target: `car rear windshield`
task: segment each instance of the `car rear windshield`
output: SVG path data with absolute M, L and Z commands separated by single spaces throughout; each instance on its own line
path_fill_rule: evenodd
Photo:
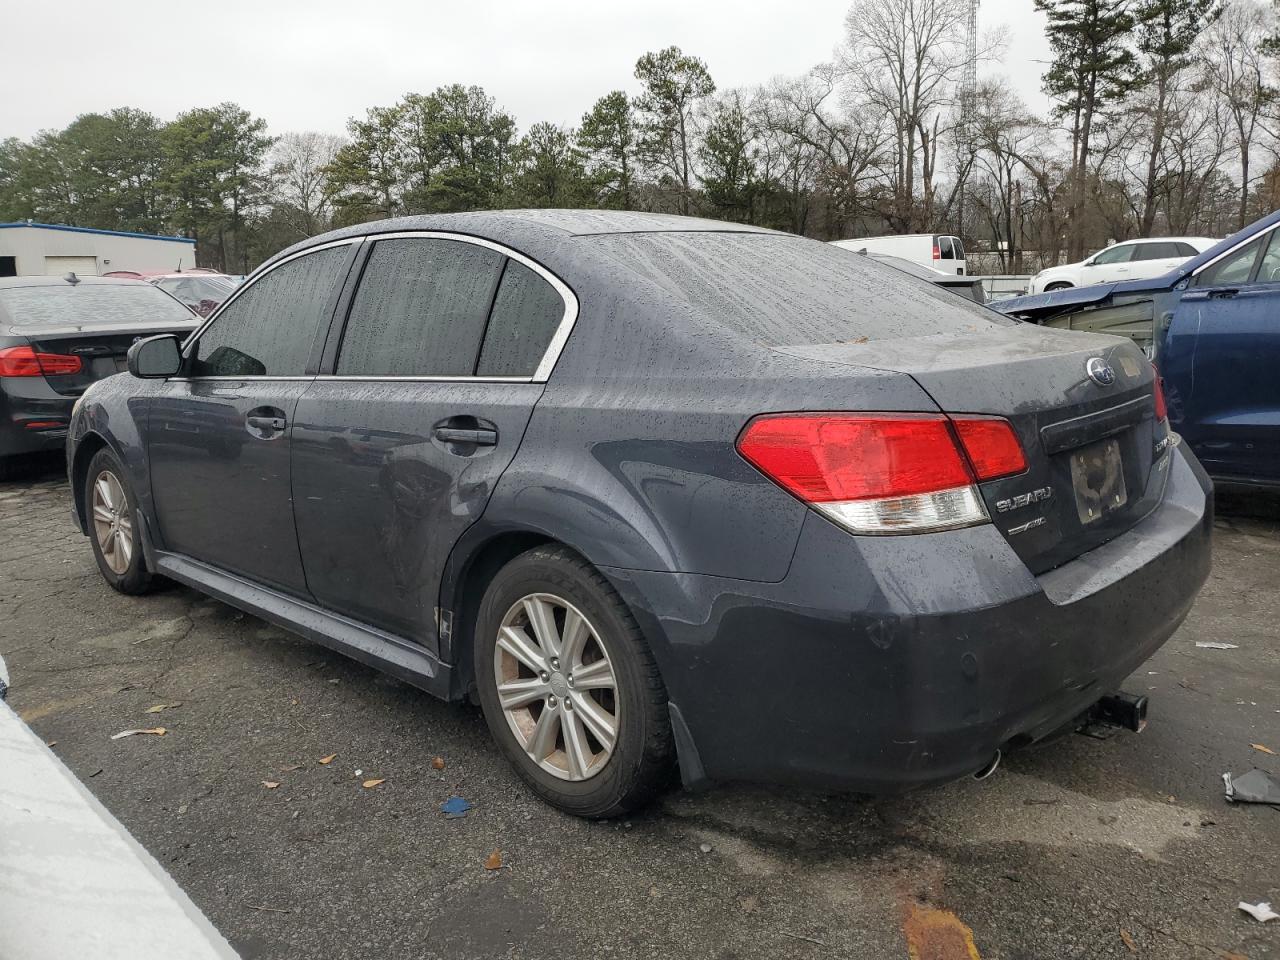
M 0 313 L 14 325 L 138 322 L 188 322 L 196 319 L 191 312 L 174 298 L 150 285 L 140 282 L 136 285 L 122 283 L 46 285 L 38 285 L 0 289 Z
M 1014 325 L 1012 320 L 859 253 L 823 243 L 785 235 L 737 233 L 691 232 L 620 234 L 593 238 L 624 265 L 693 305 L 708 320 L 725 326 L 735 335 L 771 346 L 780 346 L 890 339 L 972 331 Z

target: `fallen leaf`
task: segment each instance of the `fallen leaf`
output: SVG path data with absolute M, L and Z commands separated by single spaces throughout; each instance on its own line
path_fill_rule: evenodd
M 503 858 L 500 850 L 495 849 L 489 854 L 484 863 L 485 870 L 493 871 L 500 870 L 503 864 Z
M 323 765 L 327 765 L 333 761 L 337 757 L 336 753 L 325 756 L 319 759 L 318 762 Z
M 168 709 L 175 708 L 181 706 L 181 702 L 176 702 L 174 703 L 163 703 L 154 705 L 148 708 L 145 712 L 148 714 L 156 714 Z
M 437 756 L 432 759 L 431 766 L 436 770 L 443 770 L 446 764 L 442 757 Z
M 136 735 L 147 735 L 164 736 L 167 732 L 166 728 L 161 727 L 146 729 L 134 729 L 122 731 L 112 736 L 111 739 L 115 740 Z
M 1254 749 L 1269 755 L 1275 755 L 1275 751 L 1262 744 L 1257 743 L 1253 743 L 1249 745 Z
M 385 782 L 385 778 L 381 778 L 377 779 L 368 779 L 363 781 L 362 786 L 367 789 L 373 788 Z
M 292 763 L 285 767 L 280 767 L 280 773 L 292 773 L 296 770 L 302 770 L 302 764 L 298 763 Z
M 1120 938 L 1128 950 L 1132 953 L 1137 953 L 1137 946 L 1132 936 L 1126 931 L 1126 930 L 1122 929 L 1119 932 Z
M 279 782 L 264 780 L 261 784 L 267 789 L 275 789 L 281 786 Z

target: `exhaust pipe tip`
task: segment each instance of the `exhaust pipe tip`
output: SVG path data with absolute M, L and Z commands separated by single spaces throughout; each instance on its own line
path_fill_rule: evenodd
M 984 780 L 992 775 L 999 766 L 1002 756 L 1001 751 L 997 749 L 992 757 L 984 766 L 980 768 L 973 774 L 973 778 L 978 781 Z

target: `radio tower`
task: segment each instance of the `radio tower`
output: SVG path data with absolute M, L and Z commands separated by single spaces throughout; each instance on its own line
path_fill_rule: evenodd
M 975 106 L 977 83 L 977 28 L 979 0 L 968 0 L 965 61 L 961 82 L 962 117 L 967 128 L 972 119 Z

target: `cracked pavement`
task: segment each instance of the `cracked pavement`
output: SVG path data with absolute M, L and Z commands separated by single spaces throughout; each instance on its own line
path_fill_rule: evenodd
M 1238 900 L 1280 902 L 1280 809 L 1225 803 L 1220 774 L 1259 767 L 1280 776 L 1280 760 L 1249 745 L 1280 746 L 1280 497 L 1239 491 L 1220 495 L 1213 575 L 1183 628 L 1126 686 L 1152 696 L 1149 730 L 1100 740 L 1077 736 L 1009 757 L 993 778 L 895 797 L 867 798 L 734 785 L 697 795 L 674 792 L 652 810 L 624 822 L 588 823 L 561 816 L 532 797 L 493 749 L 477 709 L 445 703 L 174 584 L 142 599 L 115 595 L 100 579 L 87 543 L 73 527 L 58 461 L 0 487 L 0 649 L 12 672 L 11 704 L 174 877 L 244 957 L 491 957 L 906 958 L 909 939 L 920 960 L 971 956 L 950 920 L 967 927 L 982 958 L 1280 958 L 1280 922 L 1262 925 L 1235 909 Z M 465 819 L 444 819 L 439 804 L 456 792 L 474 804 Z M 122 729 L 159 726 L 168 734 L 109 740 Z M 1197 639 L 1238 643 L 1234 651 L 1196 648 Z M 501 849 L 503 869 L 486 871 L 485 858 Z

